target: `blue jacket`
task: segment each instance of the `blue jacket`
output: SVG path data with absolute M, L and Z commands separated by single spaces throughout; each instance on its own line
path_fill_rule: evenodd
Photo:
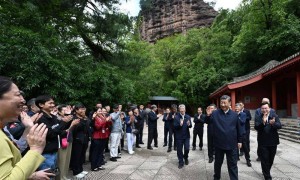
M 157 114 L 152 111 L 151 110 L 148 114 L 148 128 L 158 129 L 157 128 L 157 118 L 158 120 Z
M 241 129 L 241 133 L 242 135 L 246 134 L 246 121 L 247 117 L 246 113 L 242 112 L 241 111 L 238 115 L 239 121 L 240 121 Z
M 206 121 L 213 124 L 213 130 L 214 146 L 221 149 L 226 150 L 231 150 L 237 148 L 237 143 L 242 143 L 242 136 L 240 128 L 240 122 L 238 118 L 238 114 L 231 110 L 229 110 L 225 115 L 225 112 L 221 109 L 220 109 L 213 111 L 213 112 L 210 116 L 206 116 Z
M 132 124 L 130 122 L 130 117 L 128 116 L 125 117 L 126 129 L 126 133 L 131 133 L 132 131 Z
M 182 117 L 180 113 L 177 113 L 174 119 L 174 126 L 177 140 L 178 139 L 183 139 L 190 138 L 190 135 L 189 128 L 193 127 L 192 126 L 191 117 L 189 115 L 185 114 L 184 117 L 183 125 L 181 127 L 180 124 L 180 119 L 182 119 Z M 188 127 L 187 123 L 189 120 L 190 124 Z
M 173 128 L 174 124 L 173 126 L 174 122 L 173 124 L 174 120 L 172 119 L 172 115 L 170 112 L 167 119 L 167 113 L 164 113 L 163 119 L 162 119 L 164 122 L 164 126 L 167 128 Z

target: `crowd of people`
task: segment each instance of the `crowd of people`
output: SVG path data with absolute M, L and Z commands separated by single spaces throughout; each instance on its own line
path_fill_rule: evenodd
M 238 165 L 239 155 L 245 155 L 247 166 L 251 167 L 250 153 L 250 125 L 251 115 L 242 102 L 235 104 L 235 110 L 231 109 L 230 97 L 225 95 L 220 98 L 220 110 L 213 103 L 206 108 L 206 115 L 200 106 L 193 118 L 186 113 L 186 107 L 183 103 L 178 106 L 174 104 L 170 108 L 166 108 L 162 114 L 157 112 L 158 108 L 155 104 L 145 110 L 143 105 L 131 105 L 124 110 L 121 104 L 112 105 L 112 113 L 109 105 L 104 106 L 98 102 L 93 111 L 87 113 L 86 108 L 83 104 L 70 105 L 64 104 L 56 105 L 53 97 L 49 95 L 43 95 L 30 99 L 27 103 L 23 97 L 23 92 L 8 78 L 0 76 L 0 128 L 0 142 L 3 146 L 0 158 L 0 179 L 66 179 L 70 169 L 75 179 L 82 179 L 90 172 L 82 170 L 84 163 L 90 161 L 91 171 L 97 171 L 104 170 L 108 159 L 105 159 L 105 153 L 109 153 L 109 159 L 112 163 L 121 158 L 121 153 L 124 149 L 131 155 L 135 154 L 135 148 L 141 148 L 140 144 L 144 144 L 143 140 L 144 124 L 147 123 L 148 131 L 147 150 L 153 150 L 152 141 L 154 141 L 154 147 L 158 148 L 158 131 L 157 122 L 161 116 L 164 123 L 164 138 L 163 147 L 168 146 L 167 152 L 177 151 L 178 167 L 180 169 L 189 164 L 190 136 L 190 129 L 193 127 L 192 150 L 196 150 L 196 141 L 199 137 L 199 150 L 202 151 L 203 145 L 204 124 L 207 124 L 207 144 L 209 163 L 214 161 L 214 179 L 220 179 L 224 155 L 226 154 L 228 170 L 230 179 L 238 179 Z M 279 141 L 277 130 L 281 128 L 280 121 L 274 110 L 270 108 L 270 101 L 264 97 L 260 108 L 255 111 L 255 128 L 258 133 L 258 157 L 261 162 L 262 170 L 265 179 L 271 179 L 270 170 L 273 163 Z M 85 159 L 89 149 L 89 158 Z M 125 138 L 127 141 L 125 148 Z

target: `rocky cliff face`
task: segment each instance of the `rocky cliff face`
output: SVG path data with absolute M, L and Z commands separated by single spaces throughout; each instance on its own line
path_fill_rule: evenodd
M 217 12 L 210 6 L 202 0 L 147 0 L 152 2 L 150 4 L 147 8 L 143 8 L 142 6 L 141 15 L 143 19 L 140 31 L 141 33 L 141 38 L 149 42 L 154 42 L 159 39 L 172 35 L 175 33 L 185 33 L 189 29 L 196 27 L 210 26 L 217 15 Z

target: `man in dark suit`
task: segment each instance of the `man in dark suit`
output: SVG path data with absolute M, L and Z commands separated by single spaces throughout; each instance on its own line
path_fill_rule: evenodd
M 183 164 L 188 165 L 189 163 L 188 157 L 190 145 L 190 135 L 189 128 L 193 127 L 192 126 L 191 117 L 185 113 L 186 111 L 185 105 L 181 104 L 180 106 L 179 104 L 179 109 L 180 113 L 179 113 L 175 116 L 174 123 L 174 127 L 176 132 L 177 138 L 177 156 L 179 161 L 179 165 L 178 168 L 180 169 L 185 165 Z M 184 149 L 184 155 L 183 152 L 183 147 Z M 184 158 L 184 162 L 183 161 Z
M 242 112 L 246 114 L 246 119 L 245 126 L 246 134 L 245 138 L 246 142 L 249 152 L 250 152 L 250 122 L 252 118 L 251 114 L 249 110 L 244 108 L 244 105 L 242 101 L 240 101 L 239 104 L 240 104 L 242 109 L 241 108 L 241 112 Z M 243 156 L 244 154 L 243 148 L 241 149 L 240 150 L 240 156 Z
M 242 109 L 242 105 L 239 103 L 238 102 L 235 106 L 235 110 L 238 115 L 238 116 L 240 123 L 241 127 L 242 141 L 242 146 L 241 150 L 243 150 L 247 164 L 248 167 L 250 167 L 252 166 L 250 158 L 249 150 L 248 149 L 248 145 L 246 141 L 246 120 L 247 116 L 246 113 L 245 113 L 241 111 Z
M 272 167 L 277 149 L 277 145 L 279 144 L 279 140 L 278 129 L 281 129 L 281 123 L 277 115 L 273 112 L 271 112 L 270 108 L 270 104 L 266 103 L 262 103 L 261 108 L 261 115 L 256 119 L 255 120 L 255 129 L 257 130 L 258 134 L 258 147 L 259 147 L 258 151 L 261 162 L 261 166 L 263 175 L 266 180 L 271 180 L 272 178 L 270 174 L 271 167 Z
M 196 139 L 198 135 L 199 138 L 199 145 L 200 151 L 202 151 L 203 143 L 203 129 L 204 125 L 205 115 L 202 114 L 202 108 L 200 107 L 199 106 L 197 112 L 194 116 L 194 124 L 195 122 L 193 133 L 193 143 L 192 141 L 193 150 L 197 149 L 196 148 Z
M 156 113 L 157 109 L 157 107 L 156 105 L 152 105 L 151 108 L 151 110 L 148 115 L 148 138 L 147 149 L 152 150 L 153 150 L 152 146 L 151 145 L 154 138 L 154 147 L 158 147 L 158 143 L 157 138 L 158 138 L 157 125 L 157 121 L 159 117 Z
M 258 120 L 262 113 L 261 111 L 261 107 L 260 107 L 256 109 L 255 114 L 255 121 L 259 121 Z M 262 103 L 266 103 L 270 104 L 270 100 L 267 98 L 263 98 L 262 101 Z M 257 154 L 258 158 L 255 160 L 260 161 L 259 152 L 259 146 L 258 144 L 257 150 Z M 271 108 L 270 107 L 270 112 L 273 113 L 277 114 L 276 113 L 275 110 Z M 257 137 L 257 142 L 258 140 L 258 135 Z
M 213 133 L 215 152 L 214 175 L 214 179 L 221 179 L 221 169 L 223 162 L 224 158 L 224 154 L 226 154 L 227 164 L 229 175 L 231 180 L 238 180 L 238 173 L 237 160 L 238 154 L 237 147 L 240 148 L 242 147 L 242 138 L 240 130 L 240 123 L 238 119 L 238 115 L 233 111 L 229 108 L 231 103 L 230 97 L 224 94 L 220 99 L 220 105 L 221 109 L 216 110 L 212 112 L 208 108 L 206 120 L 213 124 Z
M 207 125 L 207 145 L 208 151 L 209 163 L 212 163 L 214 159 L 213 157 L 214 153 L 213 138 L 213 125 L 210 121 L 209 123 L 205 117 L 205 122 Z M 211 104 L 207 107 L 207 111 L 212 111 L 210 112 L 217 110 L 217 108 L 215 104 Z
M 144 107 L 145 106 L 141 105 L 139 107 L 139 113 L 141 118 L 139 132 L 139 138 L 140 136 L 139 140 L 140 144 L 144 144 L 143 139 L 143 134 L 144 124 L 147 117 L 147 114 L 145 110 L 144 111 Z
M 166 112 L 165 112 L 163 117 L 164 125 L 164 145 L 163 145 L 164 147 L 168 145 L 168 149 L 167 152 L 171 152 L 172 150 L 172 146 L 173 140 L 172 135 L 173 137 L 173 132 L 174 126 L 171 111 L 170 113 L 170 108 L 166 108 Z

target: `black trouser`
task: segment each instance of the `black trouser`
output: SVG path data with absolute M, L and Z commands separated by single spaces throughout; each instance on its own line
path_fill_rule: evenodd
M 245 138 L 245 142 L 246 142 L 248 148 L 248 152 L 250 152 L 250 129 L 248 130 L 246 130 Z M 240 152 L 244 152 L 244 149 L 242 148 L 241 147 Z
M 93 144 L 91 145 L 95 146 L 91 149 L 93 149 L 92 154 L 91 169 L 95 169 L 96 168 L 101 167 L 104 160 L 103 156 L 103 152 L 105 147 L 106 141 L 106 139 L 95 139 L 94 141 L 93 139 Z
M 124 141 L 125 137 L 124 139 L 125 135 L 124 137 L 125 132 L 122 136 L 121 134 L 121 136 L 120 142 L 122 150 L 124 147 Z
M 262 173 L 263 173 L 265 179 L 272 179 L 271 174 L 270 176 L 270 171 L 273 164 L 277 149 L 277 146 L 259 146 L 259 155 L 261 162 Z
M 73 175 L 76 175 L 82 172 L 83 170 L 83 165 L 85 158 L 86 148 L 87 150 L 88 145 L 87 143 L 83 144 L 80 142 L 76 140 L 74 140 L 72 144 L 72 151 L 71 155 L 70 166 L 73 171 Z
M 246 141 L 247 136 L 245 133 L 242 138 L 242 148 L 240 149 L 244 150 L 241 152 L 244 152 L 245 158 L 247 161 L 250 161 L 250 156 L 247 142 Z
M 109 145 L 109 138 L 110 137 L 106 138 L 105 149 L 105 150 L 109 152 L 108 149 L 109 151 L 108 143 Z
M 208 133 L 207 136 L 207 140 L 208 144 L 207 142 L 208 150 L 208 156 L 210 159 L 213 158 L 214 152 L 213 139 L 213 135 Z
M 138 147 L 140 143 L 140 134 L 138 133 L 140 133 L 139 131 L 136 135 L 135 133 L 136 137 L 136 143 L 135 147 Z
M 164 145 L 167 145 L 168 144 L 168 147 L 171 148 L 172 146 L 173 140 L 173 136 L 172 138 L 173 134 L 173 129 L 170 127 L 166 127 L 165 125 L 164 130 Z M 169 144 L 167 143 L 169 142 Z
M 143 136 L 144 122 L 143 124 L 139 129 L 139 143 L 143 143 Z
M 148 125 L 148 140 L 147 147 L 151 147 L 151 145 L 154 138 L 154 146 L 157 146 L 158 145 L 157 136 L 158 138 L 157 128 L 153 127 L 149 127 Z
M 203 146 L 203 128 L 201 129 L 194 129 L 193 132 L 193 139 L 192 146 L 195 147 L 196 147 L 196 139 L 198 135 L 199 139 L 199 147 L 202 148 Z
M 188 159 L 189 150 L 190 146 L 190 138 L 185 138 L 187 139 L 177 139 L 177 155 L 179 162 L 180 165 L 183 165 L 184 164 L 183 159 L 184 158 L 185 160 Z M 183 152 L 183 147 L 184 149 L 184 155 Z
M 228 171 L 230 178 L 230 180 L 238 180 L 238 176 L 237 157 L 237 148 L 230 150 L 225 150 L 215 147 L 215 153 L 214 172 L 214 179 L 217 180 L 221 178 L 221 169 L 223 162 L 224 158 L 224 154 L 226 154 L 227 163 Z

